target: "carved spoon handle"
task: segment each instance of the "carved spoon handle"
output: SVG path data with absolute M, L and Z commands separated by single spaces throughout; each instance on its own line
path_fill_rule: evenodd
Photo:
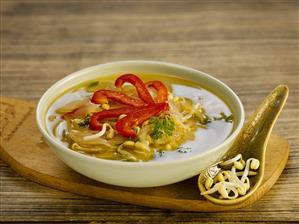
M 270 134 L 277 119 L 285 103 L 288 96 L 289 90 L 286 85 L 278 85 L 263 101 L 252 115 L 247 122 L 243 127 L 232 146 L 226 154 L 224 160 L 232 157 L 240 153 L 245 154 L 252 154 L 247 150 L 254 146 L 259 145 L 259 147 L 264 148 L 268 141 Z

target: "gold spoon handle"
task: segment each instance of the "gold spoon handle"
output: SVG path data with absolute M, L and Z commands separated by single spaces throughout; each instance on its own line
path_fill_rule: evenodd
M 272 131 L 274 125 L 285 103 L 288 96 L 289 90 L 286 85 L 278 85 L 263 101 L 252 115 L 247 122 L 243 127 L 232 146 L 226 154 L 224 160 L 232 157 L 240 153 L 246 152 L 246 149 L 250 148 L 255 144 L 267 144 L 269 136 Z M 248 153 L 250 154 L 250 150 Z

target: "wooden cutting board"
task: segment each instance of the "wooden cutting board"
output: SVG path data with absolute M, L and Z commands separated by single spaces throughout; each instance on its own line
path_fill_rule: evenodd
M 38 183 L 44 185 L 57 189 L 91 197 L 111 200 L 120 202 L 159 208 L 193 211 L 209 212 L 222 211 L 240 208 L 250 205 L 263 196 L 273 185 L 279 177 L 285 166 L 288 158 L 289 150 L 288 142 L 284 139 L 276 135 L 272 135 L 267 149 L 266 162 L 266 167 L 263 182 L 255 194 L 246 201 L 240 204 L 231 206 L 222 206 L 214 204 L 206 200 L 201 196 L 197 187 L 197 177 L 192 178 L 178 183 L 161 187 L 147 188 L 126 188 L 109 185 L 92 180 L 77 173 L 68 167 L 58 159 L 49 147 L 42 141 L 42 137 L 37 128 L 35 122 L 35 105 L 32 103 L 10 98 L 0 97 L 1 115 L 1 123 L 0 127 L 1 141 L 0 157 L 18 173 L 28 179 Z

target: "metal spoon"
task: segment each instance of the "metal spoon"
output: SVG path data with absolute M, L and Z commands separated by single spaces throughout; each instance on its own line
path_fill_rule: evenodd
M 243 127 L 232 146 L 222 159 L 224 161 L 234 157 L 238 154 L 242 154 L 244 159 L 255 158 L 260 161 L 260 167 L 256 176 L 250 178 L 251 186 L 249 190 L 246 194 L 235 199 L 227 200 L 229 199 L 221 199 L 208 195 L 204 195 L 204 197 L 214 203 L 222 205 L 231 205 L 240 203 L 249 198 L 257 190 L 261 183 L 264 175 L 265 165 L 265 154 L 268 141 L 274 125 L 285 103 L 288 96 L 289 90 L 286 85 L 279 85 L 269 94 L 259 106 Z M 198 185 L 201 192 L 205 192 L 204 182 L 206 178 L 204 172 L 202 172 L 198 180 Z M 208 171 L 218 171 L 217 165 L 213 167 L 210 167 Z

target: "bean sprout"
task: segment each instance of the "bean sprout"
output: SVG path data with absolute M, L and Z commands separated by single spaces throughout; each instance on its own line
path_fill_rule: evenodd
M 92 135 L 86 136 L 83 137 L 83 140 L 93 140 L 97 138 L 99 138 L 105 134 L 108 126 L 110 129 L 113 129 L 110 124 L 106 123 L 104 123 L 102 127 L 102 130 L 101 131 L 97 133 Z
M 228 166 L 234 163 L 234 162 L 239 160 L 242 159 L 242 155 L 240 154 L 239 154 L 233 158 L 221 163 L 220 165 L 223 166 Z
M 206 175 L 206 179 L 204 184 L 206 191 L 200 194 L 203 195 L 213 194 L 217 192 L 219 193 L 219 198 L 224 199 L 234 199 L 241 195 L 245 195 L 250 188 L 250 182 L 248 177 L 253 176 L 258 173 L 249 169 L 257 170 L 259 167 L 259 160 L 254 158 L 250 158 L 246 161 L 245 166 L 239 167 L 242 160 L 242 156 L 243 155 L 239 154 L 233 158 L 219 164 L 222 167 L 232 166 L 230 170 L 219 170 L 216 176 L 211 177 L 206 174 L 209 174 L 208 170 L 216 167 L 214 166 L 210 168 L 205 171 Z M 244 171 L 237 172 L 236 173 L 236 169 Z M 241 177 L 240 179 L 237 177 Z
M 85 147 L 81 146 L 77 143 L 73 143 L 71 147 L 73 150 L 78 151 L 82 151 L 86 153 L 92 154 L 97 153 L 104 151 L 104 149 L 97 147 L 92 147 L 94 148 L 89 147 Z

